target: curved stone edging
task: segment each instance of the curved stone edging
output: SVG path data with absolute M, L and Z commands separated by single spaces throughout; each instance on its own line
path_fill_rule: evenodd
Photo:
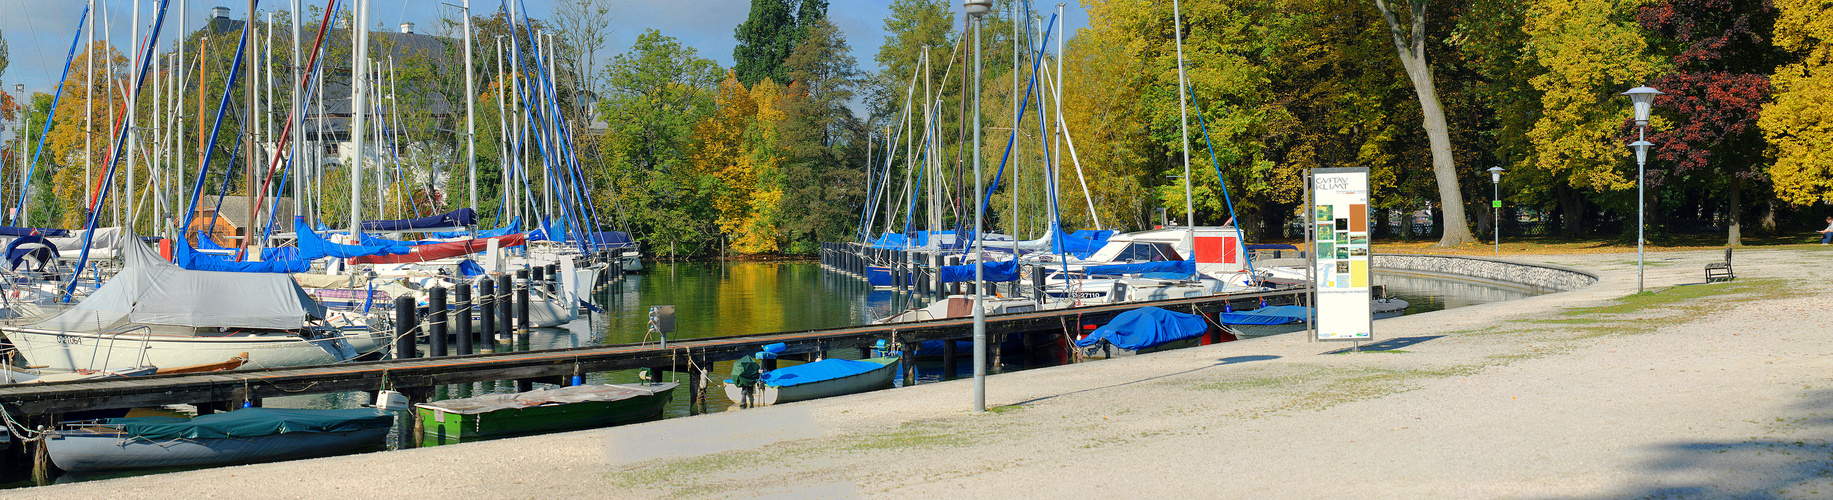
M 1599 279 L 1596 275 L 1582 270 L 1549 264 L 1518 262 L 1476 257 L 1439 255 L 1377 254 L 1371 256 L 1371 267 L 1383 269 L 1407 270 L 1431 273 L 1457 275 L 1485 280 L 1519 284 L 1550 291 L 1568 291 L 1593 284 Z

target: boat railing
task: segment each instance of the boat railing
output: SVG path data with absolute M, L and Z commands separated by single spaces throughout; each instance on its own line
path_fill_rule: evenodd
M 137 331 L 141 332 L 134 366 L 147 366 L 147 352 L 151 337 L 153 333 L 151 327 L 144 325 L 128 325 L 96 334 L 97 348 L 91 351 L 91 359 L 89 365 L 91 369 L 107 369 L 113 363 L 112 356 L 115 350 L 115 345 L 125 336 Z M 102 363 L 98 365 L 96 361 L 96 356 L 102 356 Z M 100 353 L 106 351 L 105 355 Z

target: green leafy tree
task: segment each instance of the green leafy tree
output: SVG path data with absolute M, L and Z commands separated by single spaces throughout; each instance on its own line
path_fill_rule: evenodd
M 603 99 L 599 100 L 600 112 L 610 128 L 599 138 L 598 149 L 603 163 L 594 173 L 594 184 L 605 188 L 597 193 L 599 207 L 610 207 L 625 216 L 631 230 L 654 251 L 689 255 L 710 251 L 717 240 L 716 212 L 709 198 L 716 179 L 695 173 L 690 159 L 694 125 L 715 109 L 716 88 L 722 73 L 715 62 L 699 57 L 693 49 L 652 29 L 640 34 L 630 50 L 613 58 L 607 65 Z
M 862 81 L 843 34 L 825 19 L 820 19 L 810 28 L 808 38 L 784 61 L 793 84 L 788 87 L 780 104 L 784 117 L 778 129 L 785 159 L 782 175 L 791 181 L 785 186 L 782 203 L 783 230 L 787 233 L 791 252 L 810 252 L 819 241 L 840 241 L 850 236 L 864 193 L 862 165 L 863 128 L 849 107 Z
M 735 70 L 741 82 L 748 87 L 765 78 L 770 78 L 779 81 L 787 81 L 787 73 L 781 65 L 800 40 L 801 34 L 792 11 L 790 0 L 752 0 L 748 19 L 735 28 L 735 36 L 738 42 L 734 49 Z

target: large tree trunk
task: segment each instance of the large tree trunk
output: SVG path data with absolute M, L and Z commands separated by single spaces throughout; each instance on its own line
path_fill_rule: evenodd
M 1423 122 L 1432 154 L 1435 178 L 1439 192 L 1444 224 L 1439 247 L 1447 247 L 1476 242 L 1470 230 L 1457 177 L 1447 123 L 1435 86 L 1425 51 L 1426 0 L 1409 0 L 1410 30 L 1403 30 L 1396 17 L 1383 0 L 1376 0 L 1376 4 L 1388 23 L 1398 56 L 1414 88 L 1422 106 Z
M 1728 225 L 1728 233 L 1727 246 L 1741 246 L 1741 191 L 1742 179 L 1734 176 L 1731 186 L 1727 209 Z
M 1557 189 L 1559 202 L 1563 214 L 1562 221 L 1562 234 L 1567 237 L 1577 237 L 1587 233 L 1586 214 L 1583 197 L 1579 196 L 1577 190 L 1567 186 L 1563 186 Z

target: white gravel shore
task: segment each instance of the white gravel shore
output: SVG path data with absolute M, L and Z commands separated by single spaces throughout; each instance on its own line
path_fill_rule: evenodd
M 596 430 L 402 451 L 125 478 L 0 492 L 18 498 L 435 498 L 820 497 L 1451 498 L 1688 497 L 1833 498 L 1833 335 L 1833 288 L 1826 247 L 1739 250 L 1734 283 L 1704 285 L 1701 266 L 1723 251 L 1650 253 L 1647 283 L 1653 294 L 1624 299 L 1636 290 L 1635 254 L 1509 255 L 1510 260 L 1553 263 L 1596 272 L 1603 280 L 1581 290 L 1379 321 L 1375 334 L 1400 346 L 1389 351 L 1331 354 L 1347 346 L 1289 335 L 992 376 L 987 385 L 992 413 L 970 413 L 971 380 L 960 380 L 840 398 Z

